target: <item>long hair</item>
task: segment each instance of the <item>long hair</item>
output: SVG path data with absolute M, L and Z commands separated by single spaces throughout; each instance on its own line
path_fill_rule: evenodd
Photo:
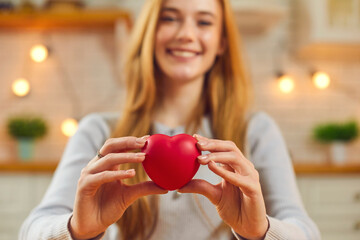
M 249 104 L 249 86 L 239 48 L 240 41 L 237 28 L 232 11 L 229 0 L 220 0 L 223 12 L 223 28 L 222 32 L 226 47 L 222 55 L 217 57 L 213 65 L 205 75 L 205 80 L 201 99 L 191 117 L 186 127 L 188 133 L 195 133 L 204 115 L 209 115 L 213 134 L 216 139 L 230 140 L 236 143 L 240 150 L 244 151 L 245 117 Z M 125 75 L 127 90 L 127 96 L 123 112 L 111 137 L 134 136 L 141 136 L 152 133 L 152 115 L 160 93 L 158 86 L 160 72 L 156 66 L 154 58 L 155 34 L 163 0 L 147 0 L 134 27 L 125 62 Z M 158 200 L 156 196 L 140 198 L 131 205 L 117 222 L 120 228 L 122 239 L 147 239 L 152 233 L 156 225 L 158 209 Z M 132 178 L 125 181 L 128 185 L 146 181 L 148 177 L 140 164 L 134 163 L 120 165 L 122 169 L 134 168 L 137 174 Z

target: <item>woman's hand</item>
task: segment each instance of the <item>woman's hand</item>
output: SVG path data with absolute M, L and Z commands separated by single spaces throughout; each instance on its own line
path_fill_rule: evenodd
M 141 163 L 145 158 L 145 153 L 134 153 L 130 151 L 139 149 L 143 147 L 148 136 L 141 137 L 143 138 L 130 137 L 114 138 L 107 140 L 99 152 L 104 156 L 100 158 L 98 156 L 94 157 L 82 171 L 78 183 L 74 206 L 73 215 L 70 221 L 69 226 L 72 236 L 76 239 L 87 239 L 95 237 L 104 231 L 121 217 L 126 209 L 137 199 L 146 195 L 167 193 L 167 191 L 159 187 L 150 181 L 140 183 L 133 185 L 125 185 L 121 180 L 134 177 L 136 173 L 134 169 L 123 170 L 119 170 L 119 165 L 126 163 Z
M 233 142 L 210 139 L 196 135 L 194 135 L 198 142 L 198 146 L 201 151 L 210 151 L 210 154 L 198 156 L 198 160 L 200 164 L 207 165 L 211 171 L 223 178 L 222 182 L 216 185 L 213 185 L 204 180 L 194 179 L 178 191 L 182 193 L 198 193 L 203 195 L 209 199 L 216 207 L 219 214 L 222 219 L 239 234 L 246 239 L 263 239 L 268 228 L 268 221 L 266 215 L 265 205 L 262 194 L 258 173 L 251 162 L 245 158 L 241 152 Z M 221 167 L 217 163 L 223 164 Z

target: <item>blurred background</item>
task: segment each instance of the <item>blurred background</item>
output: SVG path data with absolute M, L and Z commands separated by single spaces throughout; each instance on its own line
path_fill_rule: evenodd
M 360 141 L 358 137 L 358 126 L 360 122 L 360 0 L 231 0 L 241 34 L 245 57 L 253 85 L 255 110 L 265 111 L 273 117 L 282 131 L 292 157 L 300 191 L 306 208 L 319 227 L 325 240 L 336 239 L 360 240 Z M 0 240 L 16 239 L 20 225 L 33 207 L 38 204 L 48 185 L 68 139 L 74 132 L 80 119 L 91 112 L 120 111 L 124 97 L 121 65 L 129 34 L 144 0 L 89 0 L 85 1 L 57 0 L 0 0 L 0 217 Z

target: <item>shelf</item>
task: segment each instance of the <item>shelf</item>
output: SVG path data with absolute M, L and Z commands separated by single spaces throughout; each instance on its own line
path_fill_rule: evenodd
M 260 34 L 268 30 L 273 27 L 277 24 L 285 17 L 287 13 L 287 9 L 274 1 L 268 0 L 241 0 L 243 1 L 236 0 L 232 0 L 231 3 L 232 7 L 234 10 L 235 17 L 241 33 L 250 34 Z
M 354 165 L 341 165 L 341 166 L 321 164 L 295 164 L 294 167 L 295 172 L 298 176 L 301 175 L 317 174 L 315 175 L 324 174 L 360 174 L 360 164 Z M 0 172 L 41 172 L 50 173 L 54 172 L 56 168 L 58 163 L 53 160 L 44 161 L 22 162 L 14 160 L 7 162 L 0 162 Z
M 351 164 L 339 165 L 319 164 L 295 164 L 294 167 L 295 171 L 298 176 L 301 175 L 308 175 L 315 174 L 313 175 L 328 174 L 360 174 L 360 164 L 355 164 L 357 165 Z
M 33 30 L 56 29 L 75 29 L 79 28 L 81 29 L 98 28 L 103 29 L 114 28 L 117 21 L 122 20 L 126 22 L 126 26 L 130 29 L 132 24 L 130 13 L 124 10 L 118 9 L 117 10 L 99 9 L 94 10 L 80 9 L 81 10 L 61 11 L 46 11 L 24 12 L 19 11 L 17 12 L 0 12 L 0 29 L 10 29 L 12 30 L 17 29 L 22 30 L 26 29 Z

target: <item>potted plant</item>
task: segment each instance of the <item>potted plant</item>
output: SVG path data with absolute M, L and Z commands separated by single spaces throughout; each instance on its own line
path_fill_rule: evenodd
M 43 137 L 47 132 L 47 126 L 45 120 L 40 117 L 38 117 L 27 115 L 23 115 L 21 116 L 17 116 L 9 118 L 7 125 L 8 133 L 18 141 L 18 154 L 21 160 L 26 160 L 31 159 L 33 156 L 34 143 L 36 139 Z
M 343 123 L 337 123 L 331 122 L 317 125 L 313 131 L 314 138 L 320 142 L 330 144 L 330 152 L 331 158 L 336 164 L 340 164 L 344 162 L 346 158 L 346 154 L 345 145 L 357 138 L 359 130 L 358 131 L 358 126 L 356 121 L 348 121 Z

